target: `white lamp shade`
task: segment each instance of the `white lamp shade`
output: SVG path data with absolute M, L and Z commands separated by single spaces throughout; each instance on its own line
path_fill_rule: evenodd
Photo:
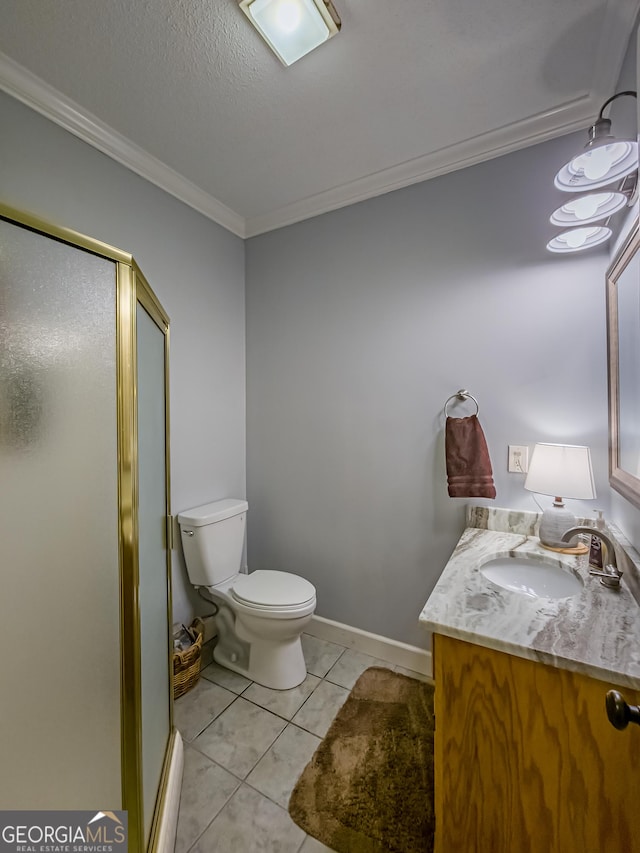
M 596 497 L 589 447 L 542 443 L 537 443 L 534 448 L 524 486 L 527 490 L 546 495 L 578 499 L 592 499 Z

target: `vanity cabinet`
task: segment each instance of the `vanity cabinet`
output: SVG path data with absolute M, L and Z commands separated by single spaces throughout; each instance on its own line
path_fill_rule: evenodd
M 436 720 L 435 741 L 436 853 L 630 853 L 640 850 L 640 727 L 632 725 L 620 732 L 609 723 L 605 710 L 605 693 L 617 685 L 438 634 L 434 638 L 435 716 Z M 618 686 L 629 704 L 640 704 L 640 691 Z

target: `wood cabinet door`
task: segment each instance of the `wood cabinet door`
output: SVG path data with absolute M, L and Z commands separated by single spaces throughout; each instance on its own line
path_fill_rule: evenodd
M 439 635 L 434 638 L 435 709 L 436 721 L 435 745 L 436 853 L 598 853 L 633 853 L 640 850 L 640 726 L 633 725 L 622 731 L 613 728 L 605 713 L 605 694 L 613 685 L 584 676 Z M 640 692 L 617 687 L 630 704 L 640 704 Z

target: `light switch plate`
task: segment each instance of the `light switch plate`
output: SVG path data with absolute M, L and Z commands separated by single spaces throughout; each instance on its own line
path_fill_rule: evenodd
M 528 446 L 524 446 L 510 445 L 508 449 L 508 471 L 514 473 L 528 473 L 528 458 L 529 450 Z

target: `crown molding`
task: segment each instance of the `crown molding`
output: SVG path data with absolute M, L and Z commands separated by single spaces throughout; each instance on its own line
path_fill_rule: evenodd
M 640 9 L 640 0 L 613 0 L 604 21 L 593 63 L 593 79 L 589 82 L 589 93 L 545 112 L 476 136 L 284 206 L 276 210 L 246 219 L 130 141 L 6 55 L 0 52 L 0 88 L 84 141 L 241 238 L 253 237 L 282 227 L 509 153 L 586 127 L 596 115 L 604 99 L 612 93 L 620 72 L 628 38 Z
M 585 95 L 537 115 L 467 139 L 463 141 L 282 207 L 269 213 L 246 219 L 245 236 L 249 238 L 334 210 L 460 169 L 465 168 L 568 133 L 583 130 L 595 119 L 604 100 L 612 94 L 617 83 L 626 51 L 628 40 L 640 12 L 640 0 L 610 0 L 602 27 L 599 42 L 593 58 L 593 78 L 585 82 L 588 90 Z
M 248 238 L 306 219 L 454 171 L 465 168 L 574 131 L 584 129 L 598 109 L 592 96 L 584 96 L 576 100 L 540 114 L 473 137 L 332 189 L 301 200 L 264 215 L 247 219 L 245 233 Z
M 244 218 L 126 138 L 6 55 L 0 52 L 0 88 L 12 96 L 119 163 L 238 236 L 245 238 L 245 222 Z

